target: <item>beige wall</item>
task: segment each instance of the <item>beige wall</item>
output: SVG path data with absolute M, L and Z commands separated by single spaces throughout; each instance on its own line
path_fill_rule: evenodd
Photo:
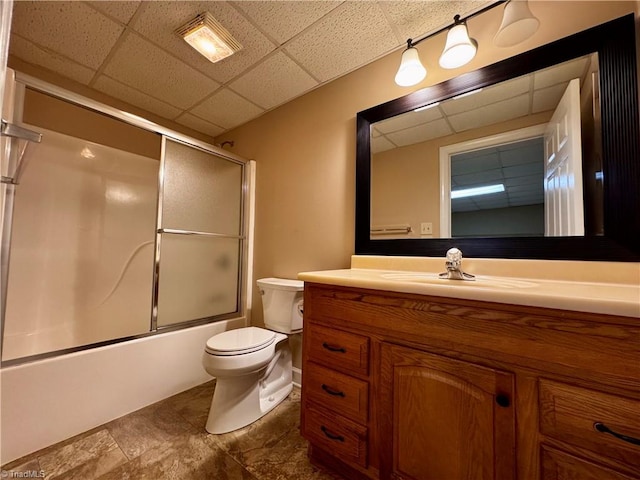
M 56 131 L 71 136 L 132 153 L 160 160 L 161 152 L 161 135 L 128 124 L 90 109 L 80 108 L 76 105 L 26 87 L 22 120 L 28 124 Z
M 491 40 L 501 21 L 501 8 L 496 8 L 468 22 L 472 36 L 478 40 L 480 47 L 477 57 L 465 67 L 448 72 L 437 67 L 437 59 L 444 41 L 443 36 L 434 37 L 422 43 L 419 48 L 422 61 L 430 72 L 420 85 L 409 88 L 397 87 L 393 80 L 400 58 L 400 51 L 382 58 L 219 137 L 217 141 L 234 140 L 233 152 L 257 161 L 257 189 L 255 267 L 256 278 L 267 276 L 295 277 L 299 271 L 344 268 L 349 266 L 350 255 L 354 253 L 355 139 L 355 116 L 357 112 L 455 76 L 468 70 L 473 70 L 634 11 L 639 8 L 639 2 L 591 1 L 536 1 L 529 4 L 541 23 L 538 32 L 530 39 L 515 47 L 500 49 L 493 47 Z M 261 312 L 257 308 L 254 323 L 260 324 Z M 260 305 L 257 293 L 254 288 L 254 303 Z

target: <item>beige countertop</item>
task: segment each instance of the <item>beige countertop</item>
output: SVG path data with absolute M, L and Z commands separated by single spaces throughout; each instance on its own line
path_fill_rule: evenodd
M 491 260 L 483 262 L 476 260 L 475 271 L 467 270 L 463 261 L 463 270 L 476 275 L 476 281 L 466 281 L 438 279 L 437 274 L 445 269 L 443 259 L 401 262 L 393 261 L 394 270 L 388 269 L 390 259 L 383 258 L 377 263 L 372 256 L 364 259 L 353 257 L 351 269 L 331 270 L 299 273 L 298 278 L 308 282 L 454 298 L 522 305 L 625 316 L 640 318 L 640 283 L 634 279 L 637 264 L 627 267 L 632 275 L 625 275 L 622 282 L 579 281 L 565 278 L 551 279 L 545 269 L 539 269 L 540 264 L 525 262 L 523 268 L 514 268 L 511 273 L 529 272 L 528 276 L 484 275 L 483 271 L 491 270 Z M 597 267 L 593 273 L 582 272 L 582 278 L 592 280 L 597 277 Z M 550 265 L 545 261 L 544 266 L 552 268 L 560 265 Z M 434 267 L 439 264 L 441 269 L 423 267 Z M 420 270 L 411 270 L 418 265 Z M 382 265 L 386 268 L 372 268 Z M 601 272 L 600 278 L 607 277 Z M 474 262 L 468 261 L 470 267 Z

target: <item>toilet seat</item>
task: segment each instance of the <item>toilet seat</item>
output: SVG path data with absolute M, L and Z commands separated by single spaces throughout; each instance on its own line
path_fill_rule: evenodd
M 206 343 L 205 351 L 210 354 L 224 356 L 233 356 L 247 354 L 261 350 L 272 344 L 276 338 L 276 333 L 272 331 L 256 327 L 247 327 L 223 332 L 213 336 Z

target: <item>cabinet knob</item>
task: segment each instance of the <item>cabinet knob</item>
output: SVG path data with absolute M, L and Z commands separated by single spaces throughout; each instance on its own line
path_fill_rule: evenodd
M 505 408 L 510 406 L 510 400 L 508 396 L 504 394 L 498 394 L 496 397 L 496 403 L 501 407 Z

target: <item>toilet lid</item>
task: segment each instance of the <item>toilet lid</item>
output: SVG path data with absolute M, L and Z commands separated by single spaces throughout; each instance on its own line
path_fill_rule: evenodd
M 211 337 L 206 343 L 206 352 L 218 355 L 238 355 L 246 353 L 250 353 L 266 347 L 274 341 L 276 336 L 275 332 L 257 327 L 245 327 L 224 332 Z

